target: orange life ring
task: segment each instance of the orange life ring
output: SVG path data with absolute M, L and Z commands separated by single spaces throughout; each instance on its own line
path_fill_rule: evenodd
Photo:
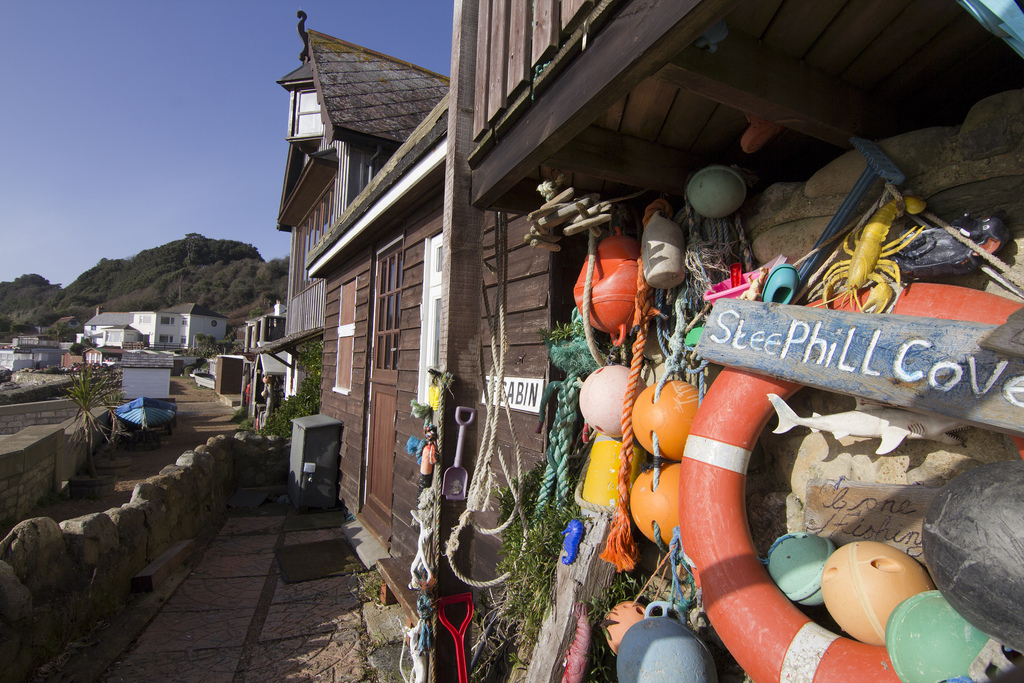
M 757 555 L 747 521 L 745 499 L 746 469 L 751 451 L 768 419 L 775 413 L 766 394 L 792 395 L 800 385 L 726 367 L 710 387 L 693 423 L 684 454 L 679 485 L 681 537 L 685 551 L 694 562 L 706 612 L 719 636 L 746 673 L 755 681 L 862 682 L 899 681 L 884 646 L 873 646 L 838 636 L 810 620 L 777 589 Z M 1021 304 L 984 292 L 946 285 L 914 283 L 900 295 L 894 313 L 1001 325 Z M 1024 448 L 1024 439 L 1014 438 L 1017 448 Z

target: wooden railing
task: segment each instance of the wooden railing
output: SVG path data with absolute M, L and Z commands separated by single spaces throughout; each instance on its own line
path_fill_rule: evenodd
M 288 306 L 286 334 L 290 335 L 295 333 L 322 327 L 325 319 L 325 295 L 326 289 L 325 280 L 317 279 L 310 283 L 307 287 L 291 298 Z

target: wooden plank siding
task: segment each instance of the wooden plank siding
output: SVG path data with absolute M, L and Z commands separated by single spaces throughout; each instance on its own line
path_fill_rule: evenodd
M 372 262 L 371 253 L 366 250 L 349 260 L 345 269 L 337 271 L 328 278 L 321 391 L 321 412 L 344 422 L 339 462 L 338 496 L 352 512 L 358 511 L 362 495 L 362 457 L 365 440 L 365 404 L 367 368 L 366 341 L 368 337 L 369 291 Z M 354 280 L 356 287 L 355 297 L 354 334 L 351 389 L 347 395 L 334 391 L 337 366 L 339 295 L 342 285 Z

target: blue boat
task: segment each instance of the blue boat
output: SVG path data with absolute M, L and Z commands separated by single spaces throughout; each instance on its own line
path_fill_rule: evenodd
M 116 411 L 117 417 L 127 422 L 138 425 L 145 429 L 160 426 L 171 422 L 176 414 L 177 404 L 147 397 L 140 397 L 118 407 Z

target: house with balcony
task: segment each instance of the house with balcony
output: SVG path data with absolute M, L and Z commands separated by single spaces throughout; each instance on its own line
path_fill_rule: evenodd
M 304 375 L 289 351 L 307 341 L 323 337 L 326 305 L 326 279 L 308 273 L 308 255 L 317 245 L 333 222 L 340 216 L 447 91 L 448 79 L 425 69 L 317 31 L 305 30 L 305 14 L 300 12 L 299 33 L 304 38 L 299 66 L 277 82 L 289 93 L 288 150 L 277 228 L 292 235 L 285 336 L 259 350 L 274 359 L 273 368 L 283 369 L 285 396 L 293 395 Z

